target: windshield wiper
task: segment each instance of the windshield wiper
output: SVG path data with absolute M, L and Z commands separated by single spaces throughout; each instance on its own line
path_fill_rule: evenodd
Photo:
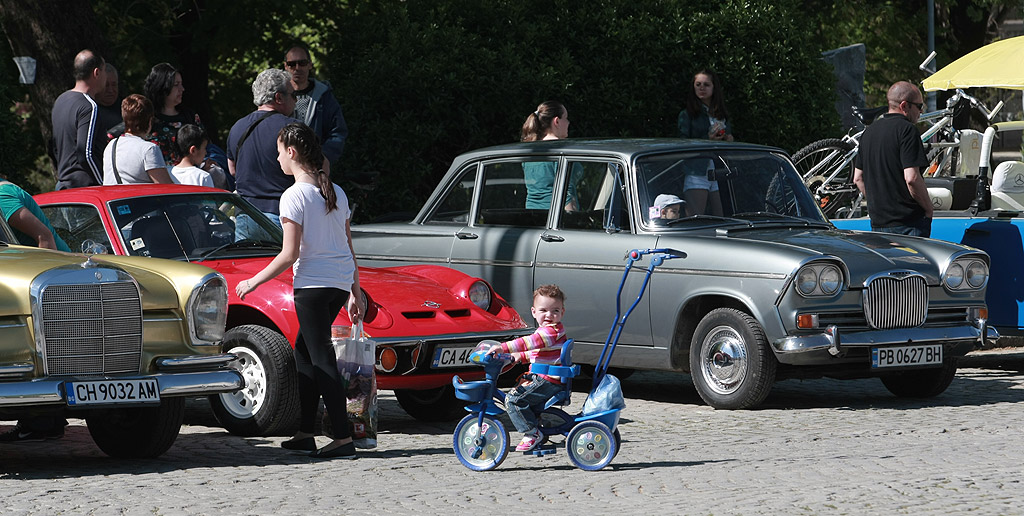
M 734 214 L 735 217 L 755 217 L 778 218 L 789 220 L 796 221 L 802 224 L 808 225 L 812 224 L 817 225 L 827 225 L 827 223 L 822 221 L 815 221 L 806 219 L 796 216 L 764 211 L 758 211 L 756 212 L 743 212 Z
M 238 241 L 226 243 L 201 254 L 199 258 L 200 260 L 204 260 L 208 257 L 227 249 L 254 248 L 281 249 L 281 245 L 275 242 L 263 240 L 244 239 Z
M 730 217 L 702 214 L 693 215 L 677 219 L 666 220 L 664 221 L 667 226 L 671 226 L 679 224 L 679 223 L 697 220 L 702 220 L 728 222 L 736 223 L 746 225 L 751 225 L 750 221 Z

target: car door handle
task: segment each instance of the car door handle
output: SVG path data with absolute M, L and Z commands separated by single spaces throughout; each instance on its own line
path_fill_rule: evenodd
M 455 235 L 458 239 L 465 240 L 477 239 L 478 235 L 473 233 L 465 232 L 457 232 Z
M 556 235 L 547 234 L 543 234 L 539 237 L 544 241 L 549 242 L 563 242 L 564 238 L 560 236 Z

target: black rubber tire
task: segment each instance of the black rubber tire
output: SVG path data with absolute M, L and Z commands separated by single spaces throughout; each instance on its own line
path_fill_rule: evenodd
M 133 459 L 158 457 L 172 446 L 179 432 L 184 416 L 184 397 L 174 397 L 161 399 L 161 405 L 154 407 L 110 409 L 93 410 L 85 419 L 90 433 L 95 443 L 103 452 L 112 457 Z
M 898 397 L 909 398 L 929 398 L 939 395 L 947 389 L 954 379 L 957 368 L 957 358 L 946 358 L 940 368 L 923 369 L 906 371 L 896 374 L 881 377 L 883 385 L 893 394 Z
M 426 422 L 445 422 L 458 420 L 467 413 L 464 407 L 468 403 L 455 397 L 455 391 L 453 385 L 449 384 L 438 388 L 424 390 L 396 389 L 394 392 L 399 405 L 411 416 L 418 420 Z
M 293 350 L 290 344 L 282 334 L 272 329 L 258 325 L 243 325 L 231 329 L 225 335 L 222 348 L 225 352 L 235 351 L 241 358 L 233 365 L 241 372 L 246 383 L 245 387 L 236 393 L 225 393 L 208 397 L 214 414 L 219 423 L 233 435 L 248 436 L 293 435 L 299 425 L 299 410 L 298 389 Z M 254 390 L 263 389 L 263 395 L 253 395 Z M 260 398 L 263 402 L 253 410 L 248 409 L 257 404 Z
M 835 150 L 839 151 L 839 157 L 843 156 L 849 151 L 853 149 L 853 145 L 841 139 L 833 138 L 828 138 L 813 142 L 802 148 L 792 155 L 792 160 L 801 176 L 806 183 L 812 176 L 824 175 L 824 169 L 821 169 L 813 174 L 809 172 L 814 166 L 830 155 L 831 151 Z M 846 182 L 851 180 L 851 178 L 845 177 L 837 177 L 837 179 Z
M 750 314 L 731 308 L 719 308 L 711 311 L 700 321 L 691 342 L 690 365 L 693 382 L 700 397 L 709 405 L 717 409 L 742 409 L 754 407 L 762 402 L 770 391 L 775 379 L 777 364 L 761 325 Z

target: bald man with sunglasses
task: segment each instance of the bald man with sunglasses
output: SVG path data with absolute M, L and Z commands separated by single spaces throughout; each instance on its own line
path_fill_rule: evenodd
M 922 94 L 916 86 L 906 81 L 901 81 L 892 85 L 887 93 L 889 111 L 868 126 L 861 138 L 859 151 L 856 160 L 853 180 L 868 202 L 868 211 L 873 231 L 924 237 L 930 236 L 933 209 L 921 171 L 929 164 L 916 124 L 924 107 Z

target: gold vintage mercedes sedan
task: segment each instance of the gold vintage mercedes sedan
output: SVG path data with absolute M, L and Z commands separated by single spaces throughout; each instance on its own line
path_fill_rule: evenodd
M 0 421 L 43 416 L 85 418 L 93 440 L 104 453 L 116 457 L 155 457 L 165 452 L 174 443 L 182 423 L 185 397 L 231 392 L 243 387 L 243 379 L 228 365 L 235 357 L 219 350 L 226 322 L 227 288 L 223 276 L 207 267 L 169 260 L 90 254 L 85 243 L 81 255 L 10 244 L 16 241 L 7 222 L 0 217 Z

